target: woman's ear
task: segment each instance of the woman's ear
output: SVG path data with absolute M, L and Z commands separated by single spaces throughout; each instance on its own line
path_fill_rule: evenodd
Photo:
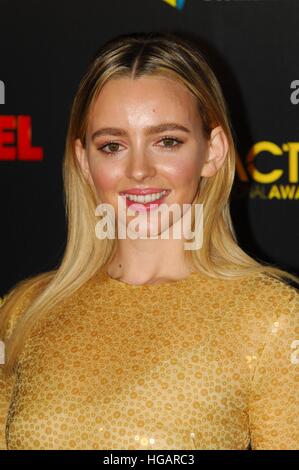
M 92 185 L 92 181 L 90 173 L 89 165 L 86 153 L 86 151 L 82 144 L 80 139 L 76 139 L 75 142 L 75 153 L 83 174 L 86 180 Z
M 216 126 L 212 131 L 208 142 L 207 157 L 201 171 L 201 176 L 208 177 L 214 176 L 224 163 L 226 157 L 228 152 L 228 143 L 227 138 L 221 126 Z

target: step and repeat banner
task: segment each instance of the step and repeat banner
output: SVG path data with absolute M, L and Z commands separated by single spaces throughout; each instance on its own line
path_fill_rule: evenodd
M 52 269 L 60 260 L 65 249 L 66 231 L 63 197 L 62 168 L 63 153 L 71 103 L 82 75 L 91 57 L 103 42 L 121 33 L 164 30 L 189 32 L 203 41 L 209 49 L 211 62 L 222 86 L 230 109 L 238 151 L 235 180 L 231 200 L 231 211 L 239 242 L 243 249 L 253 256 L 299 274 L 298 236 L 299 232 L 299 186 L 298 182 L 299 134 L 299 0 L 95 0 L 75 1 L 0 0 L 0 173 L 1 207 L 1 271 L 0 296 L 14 284 L 29 275 Z

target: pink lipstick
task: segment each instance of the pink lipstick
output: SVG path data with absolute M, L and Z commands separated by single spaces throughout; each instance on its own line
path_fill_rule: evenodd
M 143 188 L 145 189 L 137 188 L 131 188 L 127 190 L 120 193 L 121 197 L 125 198 L 126 202 L 126 208 L 130 207 L 133 210 L 143 212 L 150 211 L 155 209 L 164 202 L 166 198 L 170 192 L 170 190 L 159 188 Z M 153 194 L 160 193 L 164 192 L 165 191 L 167 192 L 159 198 L 153 201 L 145 202 L 131 200 L 125 195 L 145 196 L 149 194 Z

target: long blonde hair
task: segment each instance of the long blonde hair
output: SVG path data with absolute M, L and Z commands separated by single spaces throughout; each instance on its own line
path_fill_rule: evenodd
M 130 77 L 134 79 L 144 75 L 167 76 L 182 82 L 197 99 L 198 107 L 206 137 L 209 138 L 211 130 L 218 125 L 222 126 L 227 138 L 229 146 L 227 157 L 224 164 L 213 177 L 201 177 L 195 202 L 203 204 L 204 210 L 204 230 L 202 247 L 198 250 L 186 250 L 186 254 L 196 270 L 211 278 L 231 279 L 260 273 L 264 273 L 281 280 L 290 280 L 299 284 L 299 277 L 267 263 L 254 259 L 243 251 L 238 244 L 231 218 L 229 206 L 229 199 L 235 174 L 236 152 L 228 109 L 220 85 L 205 56 L 196 43 L 177 33 L 163 32 L 159 33 L 138 33 L 119 36 L 107 42 L 100 48 L 92 59 L 81 81 L 72 106 L 67 134 L 63 167 L 65 205 L 68 227 L 67 244 L 63 258 L 58 268 L 23 280 L 13 287 L 5 297 L 0 316 L 0 338 L 4 338 L 12 313 L 28 293 L 33 293 L 29 305 L 24 306 L 24 310 L 6 344 L 6 356 L 5 371 L 8 375 L 13 371 L 26 337 L 37 322 L 46 316 L 47 312 L 73 293 L 101 269 L 109 264 L 115 254 L 117 239 L 100 239 L 95 236 L 95 207 L 99 202 L 83 175 L 75 153 L 74 143 L 78 137 L 85 146 L 89 113 L 99 93 L 108 80 L 118 77 Z

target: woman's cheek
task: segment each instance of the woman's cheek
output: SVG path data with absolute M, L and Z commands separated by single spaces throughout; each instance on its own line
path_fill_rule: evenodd
M 94 166 L 90 165 L 90 172 L 96 189 L 99 195 L 103 195 L 106 193 L 113 192 L 117 191 L 117 185 L 118 177 L 117 173 L 110 165 L 108 169 L 105 165 L 98 166 L 94 165 Z
M 195 180 L 198 170 L 197 166 L 192 163 L 193 162 L 188 163 L 185 161 L 186 162 L 179 163 L 177 164 L 175 168 L 174 168 L 169 171 L 169 175 L 174 183 L 176 187 L 186 186 L 187 184 L 187 188 L 189 186 L 192 180 Z

